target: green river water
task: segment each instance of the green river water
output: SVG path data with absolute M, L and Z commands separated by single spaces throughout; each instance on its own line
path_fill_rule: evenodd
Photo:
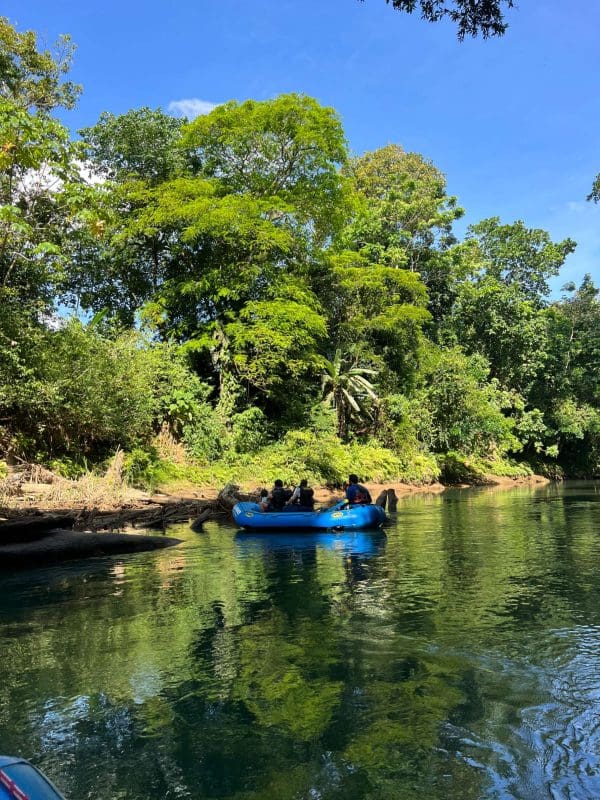
M 0 575 L 0 753 L 24 755 L 42 768 L 71 800 L 126 800 L 225 798 L 229 800 L 465 800 L 496 798 L 567 800 L 600 798 L 600 484 L 569 483 L 537 489 L 447 491 L 439 496 L 414 496 L 401 501 L 391 526 L 383 533 L 302 535 L 249 535 L 224 525 L 208 524 L 202 534 L 177 525 L 167 533 L 185 540 L 182 545 L 159 552 L 93 560 Z

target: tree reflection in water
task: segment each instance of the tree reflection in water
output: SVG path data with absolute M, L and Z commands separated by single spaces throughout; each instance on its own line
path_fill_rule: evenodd
M 72 798 L 234 798 L 238 800 L 309 798 L 468 800 L 483 797 L 546 797 L 553 785 L 559 798 L 568 779 L 583 798 L 597 778 L 592 759 L 599 738 L 587 710 L 597 688 L 589 664 L 600 624 L 597 531 L 599 506 L 594 494 L 578 487 L 575 501 L 564 487 L 533 493 L 454 492 L 435 499 L 414 498 L 403 502 L 396 526 L 384 533 L 277 535 L 240 534 L 214 525 L 203 535 L 176 529 L 186 544 L 176 550 L 5 576 L 0 604 L 0 666 L 4 682 L 0 702 L 0 734 L 3 749 L 34 759 Z M 559 755 L 569 751 L 568 730 L 577 721 L 577 760 Z

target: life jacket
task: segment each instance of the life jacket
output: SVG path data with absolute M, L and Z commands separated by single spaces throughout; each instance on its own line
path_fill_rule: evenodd
M 314 504 L 314 491 L 312 488 L 304 487 L 300 487 L 299 498 L 299 506 L 308 506 L 312 507 Z
M 351 501 L 352 504 L 372 504 L 372 499 L 369 490 L 364 486 L 360 484 L 354 484 L 355 490 L 353 493 L 353 497 Z
M 289 498 L 289 491 L 282 487 L 274 487 L 271 493 L 270 504 L 274 510 L 282 510 L 285 504 Z

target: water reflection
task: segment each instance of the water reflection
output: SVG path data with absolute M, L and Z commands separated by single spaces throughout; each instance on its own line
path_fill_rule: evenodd
M 283 531 L 281 533 L 237 532 L 236 537 L 236 544 L 242 557 L 252 551 L 257 549 L 264 553 L 269 551 L 308 552 L 314 552 L 318 549 L 329 550 L 347 555 L 362 556 L 372 556 L 381 552 L 385 545 L 386 539 L 385 531 L 361 531 L 337 533 L 331 532 L 295 532 L 287 533 Z
M 437 498 L 412 497 L 402 502 L 393 527 L 382 533 L 253 534 L 211 524 L 201 535 L 181 527 L 171 532 L 185 543 L 174 549 L 5 576 L 0 593 L 0 749 L 33 758 L 73 800 L 177 798 L 372 800 L 474 800 L 481 798 L 594 798 L 600 796 L 599 752 L 600 654 L 600 496 L 595 483 L 508 492 L 449 492 Z

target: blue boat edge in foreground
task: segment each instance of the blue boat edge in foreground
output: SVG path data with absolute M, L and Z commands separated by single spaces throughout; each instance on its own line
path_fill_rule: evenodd
M 233 507 L 232 514 L 235 522 L 243 528 L 253 530 L 276 530 L 280 531 L 291 530 L 346 530 L 375 529 L 380 527 L 386 519 L 386 512 L 380 507 L 373 504 L 366 505 L 344 506 L 338 504 L 330 508 L 317 511 L 300 512 L 294 511 L 262 511 L 258 504 L 250 502 L 239 502 Z
M 65 798 L 45 775 L 27 760 L 18 757 L 0 756 L 0 800 L 22 800 L 26 798 L 30 800 L 65 800 Z

